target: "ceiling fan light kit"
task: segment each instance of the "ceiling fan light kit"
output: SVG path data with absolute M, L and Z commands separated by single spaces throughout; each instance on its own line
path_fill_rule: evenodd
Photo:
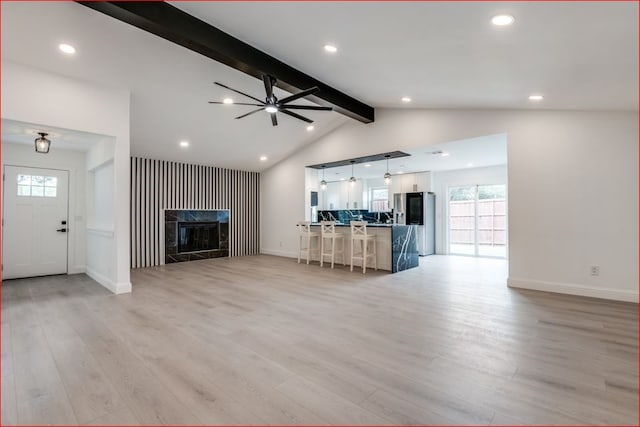
M 273 92 L 273 88 L 276 83 L 276 79 L 270 75 L 264 74 L 263 81 L 265 89 L 266 97 L 264 101 L 218 82 L 213 82 L 217 85 L 256 101 L 258 103 L 240 103 L 234 102 L 233 105 L 252 106 L 259 108 L 234 118 L 240 119 L 248 116 L 263 110 L 270 114 L 272 126 L 277 126 L 278 122 L 276 114 L 281 113 L 305 122 L 311 124 L 313 120 L 289 110 L 304 110 L 327 111 L 332 111 L 333 107 L 301 105 L 289 104 L 289 103 L 298 99 L 306 97 L 319 91 L 319 87 L 313 87 L 302 91 L 296 94 L 288 96 L 282 99 L 278 99 Z M 230 104 L 227 102 L 209 101 L 210 104 Z

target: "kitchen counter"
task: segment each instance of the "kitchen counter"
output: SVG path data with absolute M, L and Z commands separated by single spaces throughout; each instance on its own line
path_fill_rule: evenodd
M 378 269 L 389 271 L 394 273 L 417 267 L 419 262 L 417 244 L 417 225 L 378 224 L 370 223 L 367 225 L 368 233 L 376 235 L 377 255 L 377 263 Z M 336 224 L 336 232 L 345 235 L 345 262 L 349 266 L 350 258 L 350 224 L 340 224 Z M 320 223 L 311 223 L 312 230 L 320 232 Z M 374 268 L 370 259 L 367 263 L 367 268 Z M 357 265 L 361 267 L 360 261 L 356 261 L 353 268 Z M 319 261 L 319 256 L 315 255 L 314 259 Z
M 368 222 L 367 227 L 384 227 L 389 228 L 387 227 L 402 226 L 400 225 L 393 224 L 375 223 L 369 223 Z M 344 223 L 335 223 L 336 228 L 337 227 L 350 227 L 350 224 Z M 315 226 L 320 226 L 320 223 L 313 223 L 310 225 Z

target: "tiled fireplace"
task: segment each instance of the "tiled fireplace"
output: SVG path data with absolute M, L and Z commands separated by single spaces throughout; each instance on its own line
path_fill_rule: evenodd
M 229 256 L 229 210 L 164 210 L 165 228 L 165 263 L 171 263 Z

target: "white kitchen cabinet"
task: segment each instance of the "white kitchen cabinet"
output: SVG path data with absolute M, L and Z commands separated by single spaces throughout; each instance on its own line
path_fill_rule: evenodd
M 346 207 L 346 198 L 342 194 L 342 187 L 341 182 L 329 182 L 325 191 L 321 191 L 320 200 L 320 210 L 331 210 L 344 209 L 340 206 L 345 205 Z
M 366 209 L 366 207 L 363 207 L 363 195 L 364 189 L 363 180 L 359 178 L 353 185 L 349 182 L 345 181 L 347 189 L 348 199 L 346 209 Z
M 389 187 L 390 208 L 395 208 L 393 205 L 393 195 L 397 193 L 423 192 L 427 192 L 431 191 L 431 172 L 421 172 L 419 173 L 411 173 L 395 175 L 392 177 L 392 181 Z

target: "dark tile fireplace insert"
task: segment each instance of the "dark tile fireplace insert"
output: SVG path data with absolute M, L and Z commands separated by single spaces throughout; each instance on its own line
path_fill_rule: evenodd
M 229 210 L 165 210 L 164 214 L 165 224 L 165 263 L 170 263 L 229 256 Z
M 178 253 L 185 253 L 219 249 L 219 222 L 178 222 L 178 229 L 179 234 L 178 241 Z

